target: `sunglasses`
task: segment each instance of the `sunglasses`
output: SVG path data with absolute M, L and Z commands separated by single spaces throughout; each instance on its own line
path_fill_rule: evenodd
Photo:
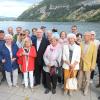
M 25 36 L 27 34 L 22 34 L 21 32 L 20 36 Z

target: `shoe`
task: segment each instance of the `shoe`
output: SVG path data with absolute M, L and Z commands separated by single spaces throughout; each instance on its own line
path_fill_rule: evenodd
M 85 97 L 88 93 L 87 91 L 84 91 L 83 95 L 84 94 Z
M 100 96 L 99 95 L 98 100 L 100 100 Z
M 32 88 L 31 86 L 31 92 L 35 91 L 34 90 L 33 86 Z
M 37 86 L 41 84 L 35 83 L 34 86 Z
M 52 89 L 52 94 L 56 94 L 56 89 Z
M 100 88 L 100 84 L 97 84 L 96 88 Z
M 68 91 L 64 91 L 64 92 L 65 97 L 68 93 Z
M 69 96 L 72 96 L 72 92 L 70 91 L 68 92 Z
M 44 93 L 47 94 L 50 92 L 49 88 L 48 90 L 47 88 Z
M 1 82 L 3 82 L 7 79 L 3 77 L 1 80 Z
M 90 81 L 90 84 L 94 83 L 93 82 L 92 78 Z

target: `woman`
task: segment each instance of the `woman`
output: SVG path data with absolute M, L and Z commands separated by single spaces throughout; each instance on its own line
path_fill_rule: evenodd
M 52 88 L 52 93 L 55 94 L 56 92 L 57 78 L 57 74 L 55 70 L 53 74 L 51 70 L 53 67 L 56 71 L 57 66 L 58 68 L 58 62 L 60 65 L 61 59 L 61 54 L 62 56 L 61 52 L 61 48 L 58 42 L 58 41 L 57 37 L 55 37 L 53 36 L 51 40 L 51 43 L 47 48 L 44 54 L 44 56 L 43 56 L 46 67 L 46 78 L 47 88 L 45 92 L 45 94 L 48 94 Z
M 17 46 L 14 42 L 13 44 L 13 39 L 12 35 L 8 34 L 6 34 L 4 38 L 5 40 L 5 45 L 2 49 L 2 55 L 3 53 L 2 60 L 3 65 L 4 63 L 4 68 L 6 76 L 7 82 L 9 87 L 12 87 L 12 85 L 16 87 L 17 87 L 18 72 L 18 68 L 17 59 L 16 52 L 17 54 L 18 48 Z M 11 75 L 12 73 L 13 81 L 12 83 Z
M 24 41 L 24 43 L 23 48 L 20 48 L 17 53 L 17 55 L 20 59 L 21 61 L 20 65 L 21 63 L 22 69 L 20 70 L 22 70 L 24 77 L 25 88 L 29 87 L 28 86 L 28 75 L 29 73 L 30 86 L 32 90 L 33 88 L 33 73 L 35 68 L 34 63 L 34 62 L 36 55 L 36 51 L 34 46 L 32 46 L 32 41 L 28 38 L 27 37 Z
M 72 93 L 71 90 L 76 90 L 77 88 L 77 82 L 76 77 L 78 69 L 79 71 L 79 66 L 81 51 L 80 46 L 76 45 L 76 43 L 75 42 L 76 38 L 75 34 L 71 34 L 73 33 L 69 34 L 68 35 L 68 40 L 69 44 L 68 45 L 64 45 L 63 52 L 63 60 L 64 64 L 63 62 L 64 74 L 64 94 L 66 94 L 68 92 L 71 97 Z M 74 87 L 73 88 L 69 85 L 72 85 L 69 83 L 71 79 L 74 79 L 75 83 L 76 83 Z
M 59 42 L 61 45 L 67 44 L 68 42 L 67 37 L 67 33 L 63 31 L 60 33 L 60 37 Z

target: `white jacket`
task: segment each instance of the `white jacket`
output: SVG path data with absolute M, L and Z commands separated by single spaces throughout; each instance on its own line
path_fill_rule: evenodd
M 81 49 L 80 46 L 79 46 L 76 44 L 74 44 L 73 53 L 71 63 L 72 64 L 76 61 L 79 63 L 75 66 L 75 70 L 79 70 L 79 66 L 81 53 Z M 64 61 L 68 61 L 69 63 L 69 46 L 68 45 L 64 45 L 63 50 L 63 59 Z M 65 63 L 63 63 L 63 68 L 65 69 L 69 69 L 69 65 Z

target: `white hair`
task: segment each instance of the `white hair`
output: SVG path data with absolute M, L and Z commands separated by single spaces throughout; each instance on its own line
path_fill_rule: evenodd
M 10 34 L 5 34 L 4 39 L 12 39 L 13 41 L 13 36 Z
M 96 35 L 95 31 L 91 31 L 90 34 L 91 32 L 91 36 L 92 34 L 96 36 Z
M 67 38 L 72 38 L 76 39 L 76 35 L 72 33 L 69 33 L 67 36 Z

